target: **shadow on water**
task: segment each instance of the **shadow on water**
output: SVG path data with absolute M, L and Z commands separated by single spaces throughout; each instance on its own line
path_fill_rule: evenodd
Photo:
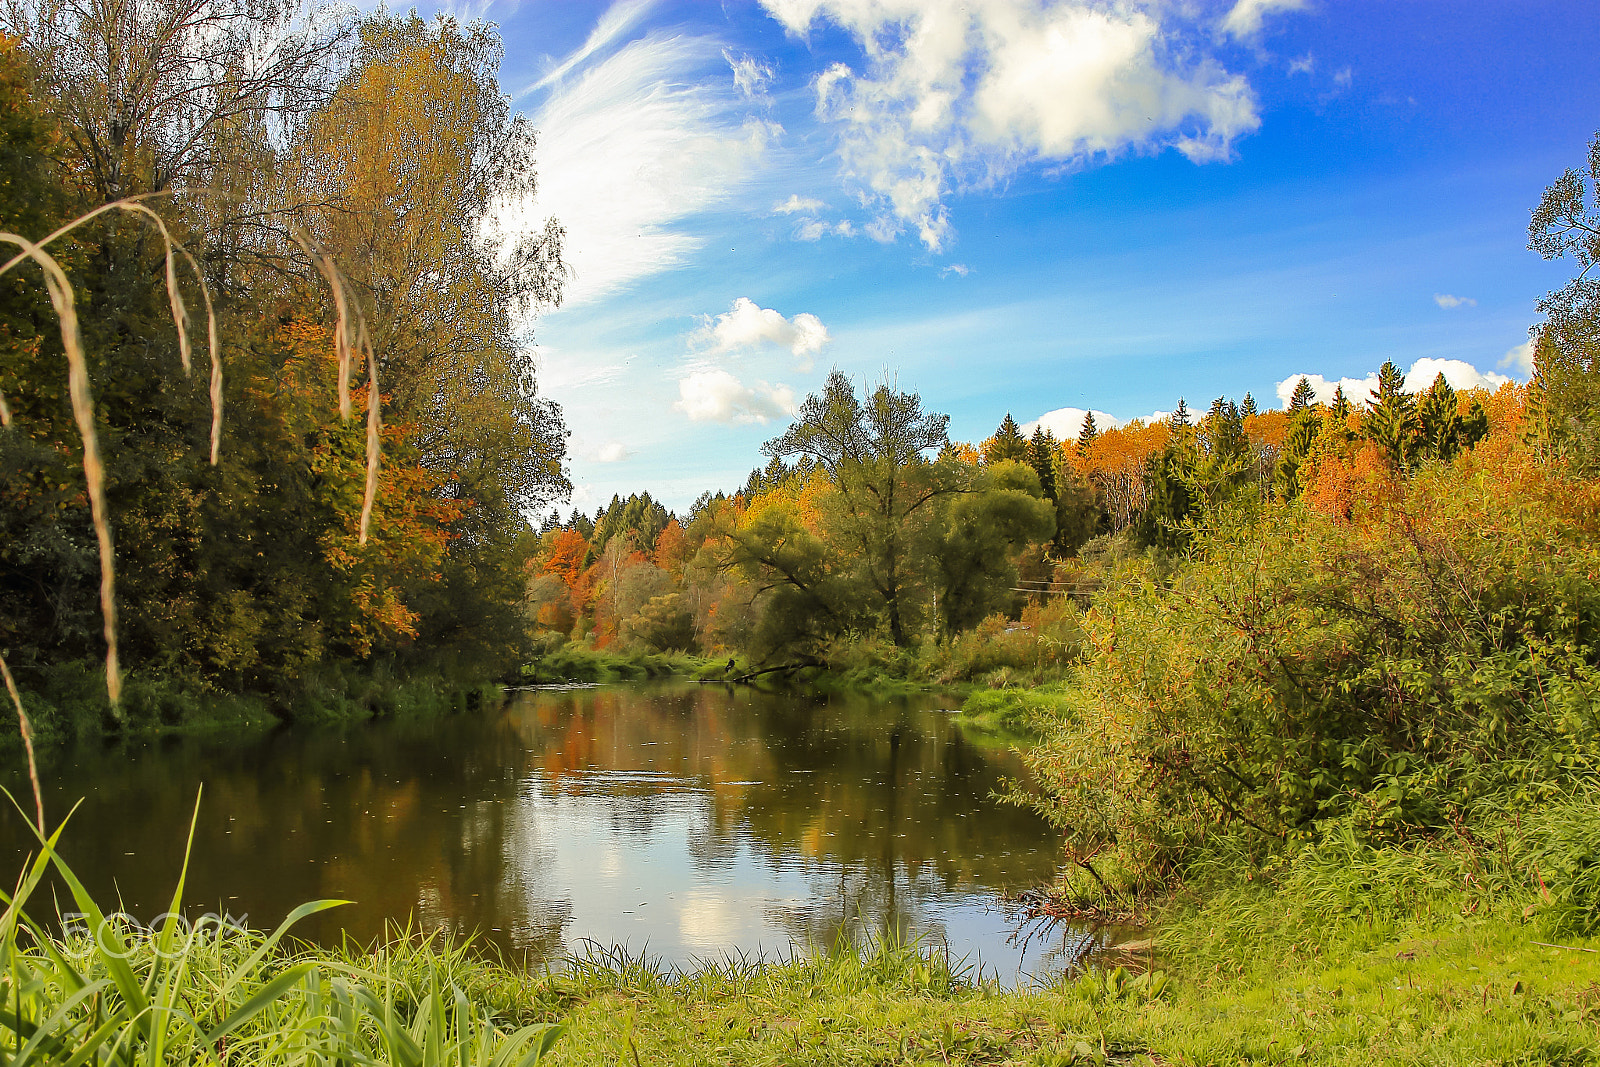
M 1023 944 L 1006 942 L 1016 926 L 996 896 L 1051 880 L 1059 852 L 1051 831 L 1029 812 L 994 805 L 990 794 L 1023 769 L 1012 754 L 970 744 L 936 698 L 775 692 L 673 683 L 516 692 L 500 711 L 421 722 L 384 722 L 341 731 L 290 730 L 244 741 L 182 738 L 131 750 L 81 749 L 57 760 L 47 783 L 47 809 L 57 816 L 82 797 L 62 850 L 92 890 L 138 919 L 153 919 L 170 897 L 197 788 L 205 788 L 184 904 L 269 926 L 302 900 L 336 897 L 355 902 L 301 928 L 313 940 L 374 939 L 394 922 L 481 936 L 511 959 L 536 963 L 568 955 L 587 940 L 649 953 L 672 965 L 731 952 L 769 953 L 869 936 L 915 937 L 1007 977 L 1045 973 L 1076 955 L 1085 931 L 1067 927 Z M 31 842 L 21 818 L 8 810 L 0 820 L 0 846 L 16 863 Z

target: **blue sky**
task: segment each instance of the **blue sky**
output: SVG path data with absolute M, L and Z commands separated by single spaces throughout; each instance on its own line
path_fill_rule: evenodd
M 1592 2 L 1283 0 L 1129 0 L 766 0 L 757 3 L 526 2 L 457 10 L 499 23 L 508 48 L 500 82 L 540 132 L 540 198 L 507 214 L 510 225 L 563 221 L 575 274 L 566 304 L 533 323 L 541 391 L 563 405 L 570 429 L 575 504 L 591 512 L 615 493 L 645 490 L 681 510 L 703 490 L 738 486 L 794 406 L 836 366 L 863 382 L 891 377 L 951 417 L 952 437 L 983 439 L 1006 413 L 1071 433 L 1085 408 L 1121 420 L 1251 392 L 1264 407 L 1301 374 L 1361 380 L 1390 358 L 1422 386 L 1441 368 L 1460 386 L 1526 376 L 1524 345 L 1537 298 L 1572 275 L 1570 263 L 1546 263 L 1525 248 L 1527 216 L 1547 184 L 1581 159 L 1600 122 L 1600 18 Z

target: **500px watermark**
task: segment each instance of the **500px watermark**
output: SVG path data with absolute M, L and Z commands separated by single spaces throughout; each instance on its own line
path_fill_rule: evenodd
M 98 950 L 106 955 L 127 960 L 143 945 L 160 958 L 178 958 L 197 941 L 215 939 L 231 933 L 249 933 L 248 917 L 207 912 L 192 920 L 183 913 L 169 911 L 156 916 L 147 924 L 128 913 L 120 911 L 102 915 L 97 922 L 89 913 L 67 912 L 62 914 L 62 933 L 69 937 L 92 938 Z

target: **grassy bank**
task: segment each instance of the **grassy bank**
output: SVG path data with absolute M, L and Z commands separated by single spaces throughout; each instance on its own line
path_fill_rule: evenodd
M 452 679 L 430 674 L 403 677 L 382 667 L 327 669 L 285 680 L 271 692 L 232 692 L 195 680 L 132 672 L 125 677 L 120 719 L 113 715 L 106 701 L 103 670 L 99 664 L 85 661 L 59 665 L 23 676 L 21 694 L 39 745 L 44 749 L 78 740 L 115 737 L 142 738 L 159 735 L 262 731 L 285 723 L 336 724 L 387 718 L 432 717 L 492 706 L 504 698 L 499 684 Z M 0 731 L 0 750 L 15 758 L 22 752 L 19 735 Z
M 558 969 L 530 972 L 505 967 L 443 940 L 401 936 L 378 946 L 315 949 L 288 941 L 289 922 L 267 936 L 204 920 L 144 930 L 105 918 L 62 863 L 58 871 L 84 924 L 65 935 L 46 934 L 21 909 L 53 859 L 48 849 L 30 867 L 0 920 L 0 1047 L 12 1062 L 302 1063 L 312 1061 L 529 1067 L 544 1064 L 1030 1064 L 1578 1064 L 1600 1053 L 1600 944 L 1572 933 L 1573 918 L 1537 886 L 1453 885 L 1429 857 L 1375 851 L 1319 856 L 1251 882 L 1165 905 L 1155 938 L 1041 989 L 1007 990 L 937 953 L 893 942 L 763 962 L 726 960 L 675 972 L 625 955 L 593 952 Z M 290 920 L 333 905 L 304 905 Z
M 718 678 L 726 674 L 726 660 L 715 660 L 677 652 L 653 652 L 640 649 L 598 649 L 564 639 L 558 635 L 543 634 L 533 656 L 520 670 L 521 681 L 530 685 L 569 682 L 596 683 L 641 680 L 676 676 Z
M 1384 932 L 1282 941 L 1242 955 L 1171 956 L 1158 938 L 1153 977 L 1141 974 L 1145 953 L 1040 990 L 1008 991 L 948 965 L 942 956 L 899 945 L 758 964 L 724 962 L 674 974 L 621 957 L 591 956 L 557 972 L 524 975 L 435 943 L 397 940 L 374 951 L 281 950 L 241 977 L 234 973 L 262 941 L 237 935 L 219 944 L 201 941 L 179 990 L 203 1019 L 226 1020 L 284 975 L 271 1005 L 232 1031 L 232 1047 L 255 1063 L 291 1062 L 308 1049 L 399 1064 L 403 1040 L 435 1056 L 488 1064 L 525 1027 L 559 1024 L 543 1063 L 581 1065 L 904 1064 L 1573 1064 L 1592 1061 L 1600 1037 L 1600 958 L 1585 939 L 1560 949 L 1538 946 L 1540 928 L 1512 916 L 1460 916 L 1440 912 Z M 90 982 L 109 977 L 82 940 L 51 945 Z M 198 1040 L 174 1032 L 165 1057 L 168 1063 L 209 1062 Z M 137 977 L 173 978 L 170 961 L 158 966 L 143 946 L 131 961 Z M 116 1015 L 120 995 L 107 988 L 98 1010 Z M 128 1052 L 145 1052 L 147 1039 L 127 1034 Z M 533 1050 L 524 1044 L 507 1065 Z

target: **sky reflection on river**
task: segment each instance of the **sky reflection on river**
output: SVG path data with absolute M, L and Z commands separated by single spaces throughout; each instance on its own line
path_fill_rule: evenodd
M 48 772 L 51 813 L 84 796 L 63 849 L 89 885 L 139 918 L 163 910 L 181 859 L 182 835 L 198 784 L 206 783 L 186 900 L 196 911 L 219 907 L 269 926 L 301 900 L 337 896 L 357 903 L 313 920 L 301 932 L 320 941 L 375 937 L 389 921 L 480 934 L 514 957 L 539 961 L 582 949 L 585 939 L 683 963 L 733 952 L 770 955 L 871 930 L 923 936 L 1008 978 L 1044 967 L 1073 937 L 1062 932 L 1021 957 L 994 894 L 1050 879 L 1058 852 L 1052 833 L 1030 813 L 994 805 L 990 793 L 1022 769 L 1012 754 L 971 744 L 935 699 L 777 693 L 676 683 L 517 693 L 502 712 L 423 723 L 382 723 L 344 731 L 287 731 L 249 742 L 182 740 L 128 752 L 81 751 Z M 21 820 L 9 812 L 2 843 L 19 858 L 26 844 Z

